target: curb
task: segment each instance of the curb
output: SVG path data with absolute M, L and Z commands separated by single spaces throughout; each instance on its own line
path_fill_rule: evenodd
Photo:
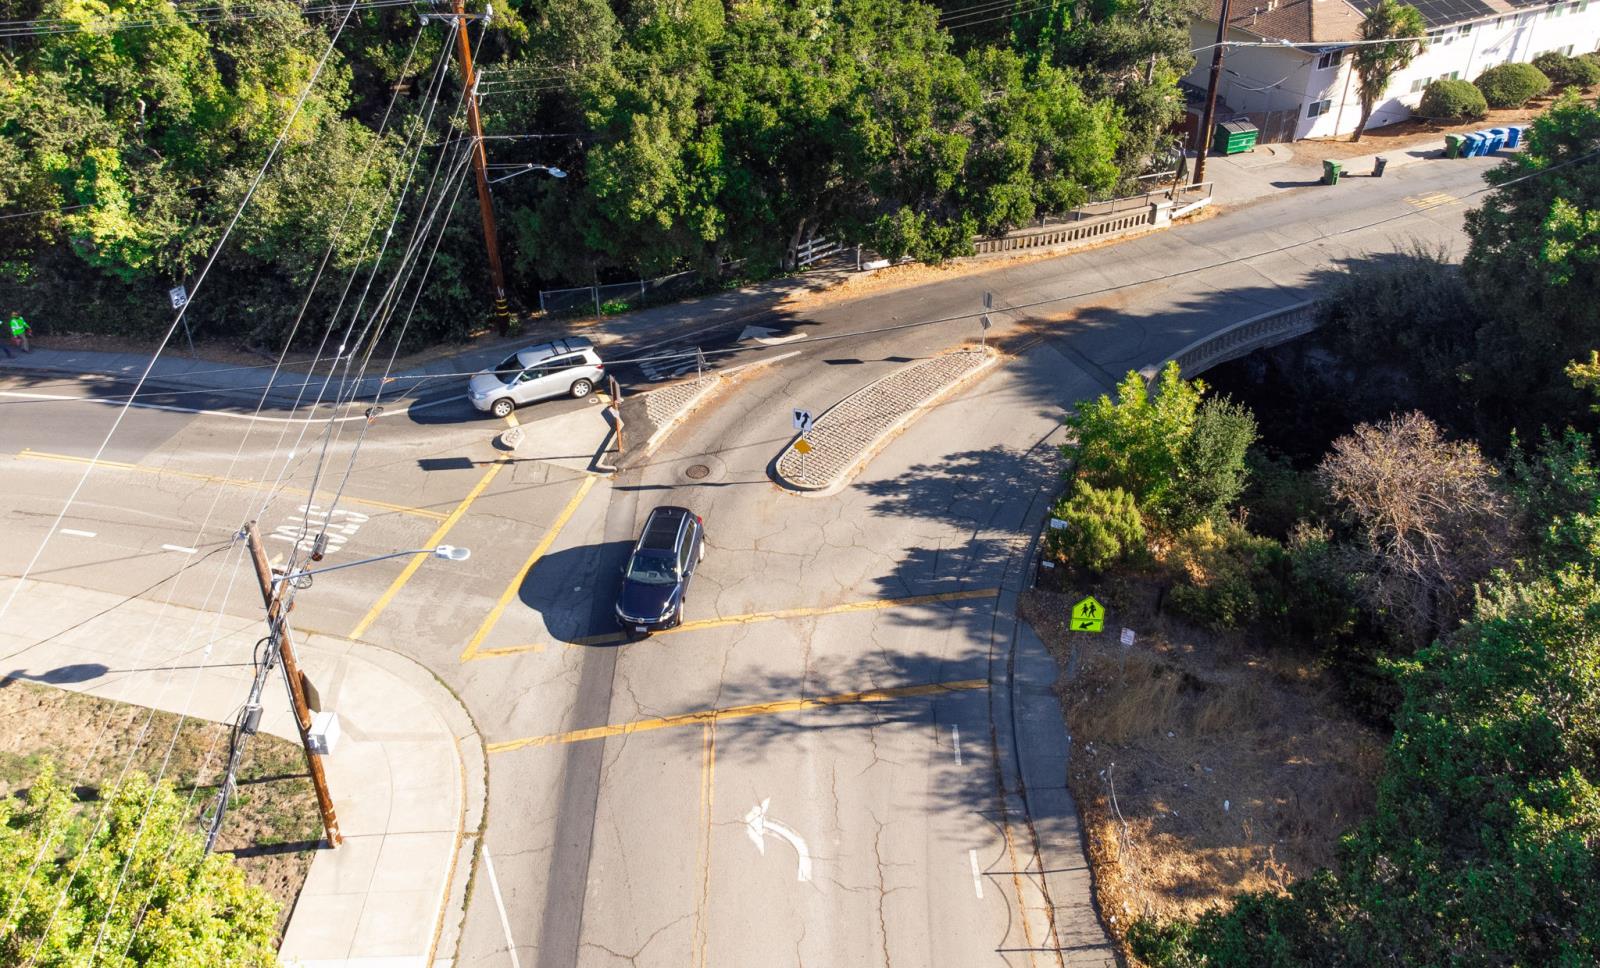
M 796 452 L 795 447 L 803 435 L 797 434 L 769 464 L 769 475 L 781 487 L 801 497 L 824 497 L 833 495 L 844 489 L 855 475 L 890 441 L 927 410 L 984 375 L 998 363 L 1000 358 L 996 351 L 989 348 L 984 361 L 905 410 L 870 441 L 860 448 L 852 460 L 823 484 L 815 485 L 796 482 L 783 474 L 780 468 L 784 458 Z M 819 424 L 837 409 L 881 384 L 927 361 L 922 361 L 894 372 L 856 390 L 827 408 L 815 420 Z
M 791 351 L 763 360 L 758 360 L 719 370 L 712 371 L 709 383 L 683 404 L 675 414 L 651 433 L 638 453 L 618 460 L 618 466 L 636 466 L 638 462 L 646 461 L 664 443 L 665 439 L 716 393 L 729 384 L 728 377 L 739 372 L 772 364 L 799 355 L 799 351 Z M 636 395 L 635 399 L 647 397 L 651 393 L 661 392 L 672 387 L 665 387 Z

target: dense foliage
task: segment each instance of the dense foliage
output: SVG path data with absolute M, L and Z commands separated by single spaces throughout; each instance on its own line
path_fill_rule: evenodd
M 792 263 L 798 243 L 818 235 L 933 259 L 969 250 L 970 241 L 1123 189 L 1164 149 L 1164 132 L 1183 110 L 1175 80 L 1187 70 L 1188 0 L 1070 5 L 979 19 L 924 4 L 868 0 L 685 0 L 554 0 L 535 6 L 516 0 L 473 25 L 490 165 L 559 165 L 566 179 L 520 173 L 492 189 L 513 291 L 697 270 L 712 278 L 728 259 L 754 274 Z M 335 36 L 338 42 L 189 315 L 196 332 L 270 345 L 287 335 L 303 305 L 302 343 L 354 318 L 416 341 L 458 337 L 480 320 L 487 286 L 465 149 L 453 25 L 403 8 L 311 13 L 283 0 L 240 0 L 207 23 L 172 0 L 0 0 L 0 20 L 58 19 L 70 28 L 11 39 L 0 57 L 0 207 L 29 215 L 0 221 L 0 280 L 41 333 L 87 329 L 146 337 L 171 324 L 167 288 L 194 281 Z
M 194 832 L 190 807 L 168 784 L 154 785 L 141 774 L 131 774 L 102 808 L 78 811 L 73 794 L 48 765 L 23 799 L 0 799 L 0 963 L 55 968 L 91 965 L 114 967 L 195 965 L 271 966 L 277 963 L 273 940 L 276 903 L 260 889 L 248 886 L 228 855 L 205 853 L 203 838 Z
M 1518 62 L 1498 65 L 1483 71 L 1473 83 L 1481 91 L 1488 107 L 1499 109 L 1519 107 L 1532 99 L 1548 92 L 1551 86 L 1551 79 L 1532 64 Z
M 1532 65 L 1546 75 L 1555 86 L 1561 88 L 1572 86 L 1587 87 L 1600 82 L 1600 62 L 1588 55 L 1576 57 L 1569 56 L 1556 51 L 1547 51 L 1533 58 Z
M 1427 86 L 1416 113 L 1428 119 L 1455 121 L 1475 120 L 1487 117 L 1488 105 L 1484 94 L 1473 84 L 1463 80 L 1446 78 L 1434 81 Z

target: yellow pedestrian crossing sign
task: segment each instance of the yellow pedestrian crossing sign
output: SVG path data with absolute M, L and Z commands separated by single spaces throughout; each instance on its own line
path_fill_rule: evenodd
M 1092 632 L 1102 632 L 1104 625 L 1104 608 L 1096 599 L 1091 596 L 1081 600 L 1073 607 L 1071 615 L 1071 629 L 1075 631 Z

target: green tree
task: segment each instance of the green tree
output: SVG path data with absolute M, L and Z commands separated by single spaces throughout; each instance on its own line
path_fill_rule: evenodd
M 1201 381 L 1185 381 L 1177 364 L 1170 361 L 1157 377 L 1153 393 L 1137 371 L 1130 371 L 1118 386 L 1116 400 L 1104 394 L 1095 400 L 1082 403 L 1066 419 L 1069 442 L 1061 446 L 1062 455 L 1072 463 L 1076 477 L 1101 489 L 1121 488 L 1131 494 L 1142 511 L 1160 522 L 1170 521 L 1181 509 L 1179 482 L 1186 444 L 1193 429 L 1205 387 Z
M 22 801 L 0 798 L 0 911 L 12 912 L 0 929 L 0 963 L 57 968 L 84 966 L 276 965 L 273 937 L 277 905 L 264 891 L 247 885 L 239 868 L 225 855 L 205 853 L 203 838 L 193 830 L 189 808 L 168 783 L 153 785 L 141 774 L 131 774 L 106 805 L 106 821 L 95 826 L 97 813 L 77 814 L 73 796 L 48 765 Z
M 1368 9 L 1360 29 L 1360 40 L 1367 41 L 1397 39 L 1396 44 L 1375 43 L 1358 46 L 1353 49 L 1353 69 L 1359 82 L 1360 119 L 1350 141 L 1360 141 L 1374 108 L 1385 95 L 1394 76 L 1410 64 L 1425 46 L 1426 24 L 1421 14 L 1415 7 L 1392 0 L 1380 0 Z
M 1052 510 L 1052 515 L 1065 522 L 1066 527 L 1050 529 L 1046 537 L 1046 553 L 1054 560 L 1097 575 L 1119 562 L 1141 553 L 1144 549 L 1145 532 L 1141 516 L 1132 496 L 1119 487 L 1102 490 L 1086 482 L 1078 482 L 1071 494 Z
M 1600 961 L 1600 703 L 1600 587 L 1588 573 L 1567 568 L 1545 578 L 1497 589 L 1482 599 L 1474 622 L 1398 667 L 1404 694 L 1379 787 L 1375 816 L 1343 839 L 1339 868 L 1296 883 L 1287 896 L 1250 894 L 1193 922 L 1139 923 L 1129 936 L 1136 955 L 1156 966 L 1254 966 L 1402 964 L 1590 965 Z

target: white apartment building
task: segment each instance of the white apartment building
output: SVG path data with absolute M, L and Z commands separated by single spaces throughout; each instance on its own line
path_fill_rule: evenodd
M 1247 118 L 1260 128 L 1263 143 L 1350 134 L 1360 121 L 1359 83 L 1352 72 L 1347 43 L 1357 40 L 1365 11 L 1377 0 L 1231 0 L 1228 39 L 1247 42 L 1286 41 L 1315 47 L 1228 47 L 1219 88 L 1218 119 Z M 1555 3 L 1500 0 L 1412 0 L 1428 24 L 1428 47 L 1395 79 L 1374 110 L 1369 128 L 1408 119 L 1429 82 L 1446 76 L 1472 81 L 1488 67 L 1512 61 L 1528 62 L 1542 52 L 1554 50 L 1573 55 L 1600 49 L 1600 0 L 1561 0 Z M 1191 24 L 1192 48 L 1214 45 L 1222 0 L 1213 0 L 1209 18 L 1196 18 Z M 1209 79 L 1211 51 L 1197 53 L 1197 63 L 1184 81 L 1204 91 Z

